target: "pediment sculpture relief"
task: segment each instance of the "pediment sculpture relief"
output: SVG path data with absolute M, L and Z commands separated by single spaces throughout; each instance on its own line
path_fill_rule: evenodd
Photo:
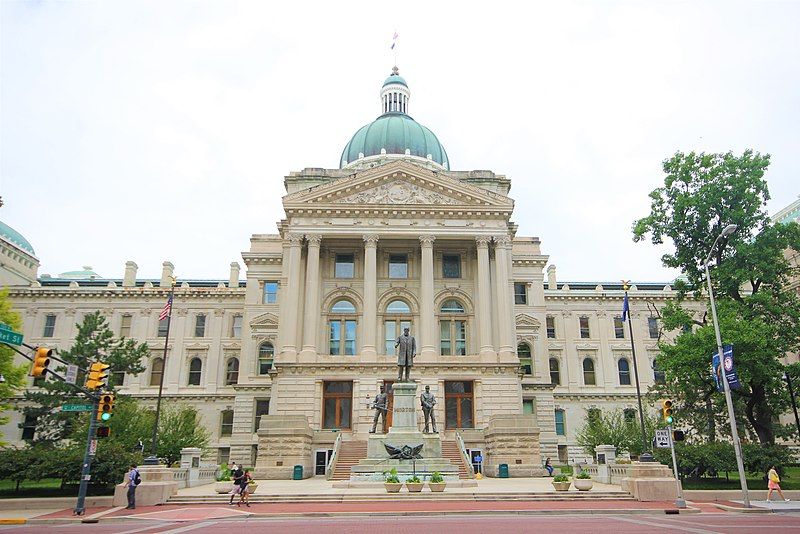
M 405 182 L 393 182 L 359 192 L 349 196 L 336 200 L 335 203 L 357 204 L 414 204 L 437 205 L 454 205 L 458 202 L 452 198 L 416 185 Z

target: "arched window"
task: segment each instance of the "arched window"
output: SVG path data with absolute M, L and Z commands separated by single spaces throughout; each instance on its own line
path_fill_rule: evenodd
M 150 386 L 160 386 L 161 378 L 163 374 L 164 362 L 163 358 L 155 358 L 152 362 L 150 380 Z
M 550 374 L 551 384 L 556 385 L 561 385 L 560 376 L 560 366 L 558 358 L 549 358 L 549 370 Z
M 590 358 L 585 358 L 582 363 L 584 380 L 584 385 L 596 385 L 595 370 L 594 361 Z
M 627 408 L 623 410 L 624 419 L 625 423 L 635 423 L 637 414 L 636 410 L 632 408 Z
M 239 361 L 237 357 L 232 357 L 227 361 L 226 372 L 226 385 L 234 385 L 238 383 L 239 367 Z
M 440 351 L 441 355 L 466 355 L 466 349 L 467 339 L 465 310 L 462 304 L 454 299 L 448 299 L 440 306 Z
M 190 362 L 189 366 L 188 385 L 199 386 L 201 382 L 202 370 L 202 362 L 200 358 L 193 358 Z
M 410 306 L 403 300 L 396 299 L 391 301 L 386 307 L 386 312 L 384 318 L 385 344 L 385 355 L 395 355 L 395 344 L 397 337 L 403 334 L 403 330 L 407 328 L 411 329 L 412 323 L 412 319 Z
M 665 384 L 665 375 L 664 371 L 659 368 L 657 364 L 657 360 L 654 359 L 652 364 L 654 379 L 655 384 Z
M 532 353 L 530 345 L 527 343 L 523 342 L 518 344 L 517 349 L 517 354 L 520 360 L 520 364 L 523 368 L 524 374 L 528 375 L 532 374 Z
M 356 346 L 356 326 L 357 322 L 355 317 L 356 309 L 353 303 L 348 300 L 342 299 L 335 302 L 330 309 L 329 328 L 330 333 L 329 342 L 329 351 L 331 355 L 354 355 Z
M 630 365 L 629 361 L 625 358 L 618 359 L 618 365 L 619 385 L 631 385 Z
M 269 342 L 264 342 L 259 346 L 258 353 L 258 375 L 267 375 L 269 372 L 273 364 L 274 354 L 274 346 Z

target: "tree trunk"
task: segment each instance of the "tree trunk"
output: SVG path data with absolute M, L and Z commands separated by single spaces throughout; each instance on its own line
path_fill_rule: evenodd
M 752 395 L 748 399 L 745 412 L 748 420 L 757 434 L 759 441 L 762 445 L 770 445 L 775 443 L 775 437 L 772 419 L 772 413 L 766 399 L 765 389 L 763 384 L 751 384 Z

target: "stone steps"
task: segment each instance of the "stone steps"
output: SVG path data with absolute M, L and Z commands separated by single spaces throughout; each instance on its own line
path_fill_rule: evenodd
M 367 457 L 367 443 L 364 441 L 342 441 L 335 465 L 333 467 L 334 470 L 330 480 L 350 480 L 351 467 Z
M 432 493 L 427 488 L 421 493 L 408 493 L 404 488 L 399 494 L 379 493 L 315 494 L 250 495 L 250 503 L 325 502 L 346 502 L 350 503 L 405 500 L 484 501 L 574 501 L 579 502 L 613 500 L 635 501 L 630 494 L 619 491 L 602 491 L 536 492 L 482 493 L 473 492 Z M 189 496 L 172 496 L 168 502 L 172 504 L 226 504 L 231 497 L 226 494 L 219 495 Z
M 442 456 L 450 461 L 450 463 L 458 467 L 459 479 L 469 479 L 473 478 L 470 473 L 470 472 L 465 464 L 460 448 L 455 441 L 450 441 L 442 440 Z

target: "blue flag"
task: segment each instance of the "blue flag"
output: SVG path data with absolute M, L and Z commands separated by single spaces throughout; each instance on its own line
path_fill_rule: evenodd
M 629 308 L 628 295 L 626 294 L 624 298 L 622 314 L 622 320 L 623 322 L 627 320 L 627 316 L 629 312 Z

